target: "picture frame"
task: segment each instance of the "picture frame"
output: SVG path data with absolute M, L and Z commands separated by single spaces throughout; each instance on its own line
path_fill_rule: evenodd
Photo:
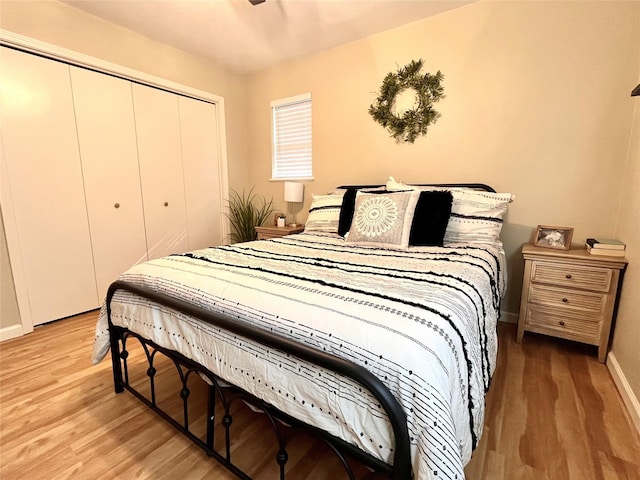
M 285 223 L 286 225 L 286 214 L 281 212 L 277 212 L 279 213 L 275 213 L 273 223 L 274 226 L 284 226 Z M 279 225 L 282 224 L 284 225 Z
M 565 250 L 569 250 L 571 246 L 571 242 L 574 230 L 573 227 L 542 225 L 538 225 L 534 239 L 534 245 L 538 247 L 558 249 Z

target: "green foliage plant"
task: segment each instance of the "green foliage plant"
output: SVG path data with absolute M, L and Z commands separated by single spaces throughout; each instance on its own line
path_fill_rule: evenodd
M 369 112 L 373 119 L 389 131 L 391 135 L 398 142 L 414 143 L 418 136 L 426 135 L 429 125 L 436 122 L 440 115 L 433 107 L 433 103 L 437 102 L 444 97 L 444 90 L 442 83 L 444 76 L 440 71 L 433 75 L 428 73 L 422 74 L 423 59 L 412 61 L 405 66 L 398 69 L 396 73 L 392 72 L 388 73 L 384 79 L 375 103 L 369 106 Z M 408 89 L 415 90 L 416 102 L 415 108 L 405 111 L 402 115 L 395 113 L 394 109 L 396 98 L 400 93 Z
M 254 187 L 252 187 L 246 194 L 244 188 L 241 194 L 231 188 L 228 203 L 228 210 L 224 215 L 229 219 L 231 226 L 231 232 L 229 236 L 232 243 L 238 243 L 256 240 L 258 235 L 254 227 L 263 225 L 266 221 L 273 218 L 273 199 L 267 201 L 265 197 L 253 193 Z

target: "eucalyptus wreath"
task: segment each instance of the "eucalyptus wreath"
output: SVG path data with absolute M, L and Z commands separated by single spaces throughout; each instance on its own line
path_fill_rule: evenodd
M 436 122 L 440 115 L 433 107 L 433 103 L 439 101 L 444 95 L 444 89 L 441 83 L 444 77 L 440 71 L 433 75 L 428 73 L 422 74 L 423 60 L 413 60 L 405 66 L 398 69 L 396 73 L 390 72 L 385 76 L 375 103 L 369 106 L 369 113 L 373 119 L 387 129 L 395 140 L 413 143 L 419 135 L 426 135 L 429 125 Z M 413 108 L 406 111 L 400 115 L 395 112 L 394 107 L 397 96 L 406 89 L 414 89 L 416 100 Z

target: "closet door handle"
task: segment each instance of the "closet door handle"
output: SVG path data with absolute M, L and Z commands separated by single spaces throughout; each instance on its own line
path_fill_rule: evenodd
M 119 203 L 115 203 L 114 206 L 114 208 L 118 209 L 120 206 L 120 204 Z

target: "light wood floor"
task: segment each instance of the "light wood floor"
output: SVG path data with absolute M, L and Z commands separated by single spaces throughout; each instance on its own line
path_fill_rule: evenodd
M 113 392 L 109 360 L 93 367 L 90 362 L 95 316 L 93 312 L 38 328 L 32 334 L 0 344 L 0 476 L 2 480 L 25 479 L 93 479 L 97 478 L 200 479 L 231 480 L 235 478 L 127 392 L 115 396 Z M 467 479 L 488 480 L 640 479 L 640 437 L 632 426 L 606 367 L 598 362 L 591 348 L 527 333 L 523 345 L 515 344 L 514 325 L 500 324 L 499 364 L 487 400 L 486 425 L 481 442 L 466 470 Z M 303 436 L 296 436 L 292 441 L 290 464 L 292 479 L 337 480 L 339 469 L 324 447 Z M 276 479 L 275 470 L 269 465 L 274 445 L 260 436 L 264 420 L 239 415 L 233 421 L 243 431 L 238 443 L 251 445 L 245 458 L 239 458 L 258 479 Z

